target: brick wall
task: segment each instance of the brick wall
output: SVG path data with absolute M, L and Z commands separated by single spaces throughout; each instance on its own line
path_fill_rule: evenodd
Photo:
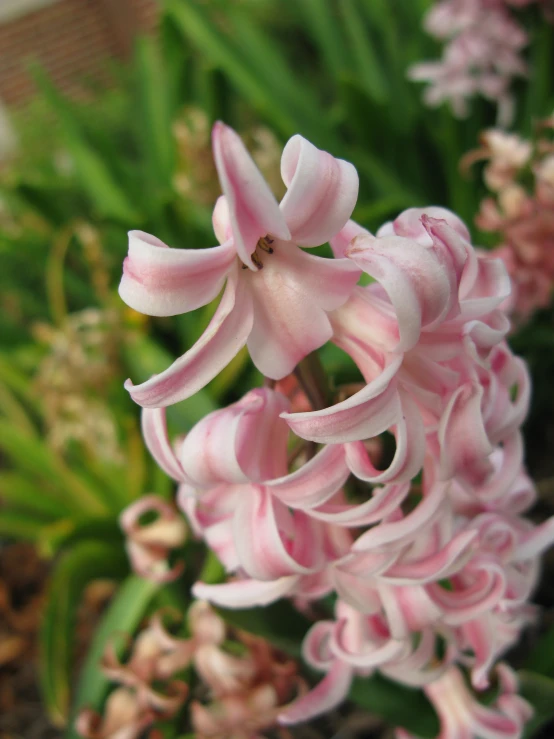
M 8 106 L 22 106 L 34 93 L 34 86 L 26 67 L 30 60 L 37 60 L 46 69 L 57 86 L 67 94 L 78 97 L 83 95 L 82 78 L 102 84 L 110 84 L 107 61 L 110 57 L 121 58 L 128 54 L 132 44 L 132 37 L 136 32 L 154 30 L 157 20 L 157 0 L 57 0 L 52 3 L 0 24 L 0 99 Z

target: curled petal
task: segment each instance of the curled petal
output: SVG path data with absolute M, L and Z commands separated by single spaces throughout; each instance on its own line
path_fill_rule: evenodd
M 471 485 L 481 485 L 493 471 L 492 463 L 489 458 L 493 450 L 484 425 L 481 406 L 483 395 L 483 388 L 476 384 L 467 384 L 459 387 L 452 396 L 439 424 L 438 437 L 441 449 L 440 455 L 441 475 L 444 480 L 456 476 Z
M 160 468 L 170 477 L 175 481 L 182 482 L 186 480 L 183 470 L 174 450 L 170 444 L 167 432 L 166 415 L 165 408 L 145 409 L 144 408 L 141 415 L 142 436 L 150 453 Z
M 354 238 L 360 234 L 367 234 L 368 231 L 350 219 L 343 228 L 333 237 L 329 241 L 331 247 L 335 258 L 342 258 L 346 256 L 346 251 Z
M 294 241 L 302 246 L 318 246 L 328 241 L 345 225 L 351 215 L 357 200 L 359 183 L 357 172 L 353 165 L 318 149 L 300 135 L 295 135 L 288 142 L 283 151 L 281 162 L 281 172 L 283 180 L 288 189 L 280 205 L 281 211 L 289 227 Z
M 295 588 L 298 581 L 298 576 L 289 576 L 270 581 L 261 581 L 250 579 L 241 580 L 215 585 L 211 585 L 200 582 L 195 583 L 192 589 L 192 593 L 195 597 L 206 600 L 223 608 L 238 609 L 267 605 L 283 597 L 291 595 Z
M 495 561 L 483 555 L 480 561 L 472 562 L 466 568 L 466 572 L 472 574 L 471 581 L 468 585 L 464 584 L 452 591 L 447 591 L 438 583 L 427 584 L 427 590 L 433 601 L 444 613 L 444 622 L 453 625 L 460 624 L 473 619 L 497 605 L 504 594 L 506 589 L 506 574 L 504 568 Z
M 129 379 L 124 385 L 135 402 L 142 406 L 151 408 L 167 406 L 188 398 L 200 390 L 223 369 L 246 343 L 251 330 L 253 319 L 252 303 L 248 291 L 237 290 L 237 275 L 235 270 L 229 277 L 226 288 L 219 306 L 208 327 L 194 346 L 162 373 L 153 377 L 140 385 L 134 386 Z
M 290 575 L 310 574 L 318 568 L 322 554 L 315 538 L 315 522 L 310 522 L 299 512 L 295 513 L 294 522 L 295 528 L 293 542 L 303 542 L 304 561 L 297 560 L 289 552 L 287 537 L 279 528 L 273 501 L 271 494 L 267 488 L 253 488 L 244 495 L 236 510 L 233 521 L 235 543 L 241 565 L 250 576 L 260 580 L 273 580 Z
M 470 546 L 477 536 L 477 531 L 465 531 L 458 534 L 441 550 L 419 560 L 402 562 L 397 562 L 381 576 L 384 581 L 393 584 L 424 584 L 428 582 L 440 580 L 449 576 L 458 569 L 462 567 L 471 555 Z
M 371 438 L 385 431 L 397 422 L 401 416 L 401 405 L 394 377 L 402 362 L 402 356 L 393 358 L 378 377 L 348 399 L 331 407 L 318 411 L 292 414 L 288 413 L 281 414 L 292 430 L 300 437 L 321 443 L 339 443 Z
M 423 246 L 416 241 L 396 236 L 377 238 L 367 235 L 359 235 L 353 242 L 346 254 L 361 269 L 379 282 L 388 295 L 397 315 L 400 333 L 400 340 L 397 351 L 407 351 L 417 343 L 422 328 L 444 318 L 452 308 L 453 295 L 452 286 L 454 277 L 451 273 L 452 269 L 445 265 L 439 257 L 435 248 Z
M 120 297 L 133 309 L 151 316 L 171 316 L 185 313 L 205 305 L 213 300 L 221 290 L 226 276 L 230 269 L 236 254 L 233 243 L 229 241 L 220 246 L 209 249 L 172 249 L 155 237 L 141 231 L 130 231 L 129 236 L 129 253 L 123 264 L 123 274 L 119 289 Z
M 420 534 L 422 527 L 431 524 L 442 513 L 446 498 L 446 487 L 442 485 L 435 485 L 412 512 L 399 520 L 391 522 L 384 522 L 361 535 L 353 545 L 353 551 L 363 552 L 374 548 L 400 542 L 405 539 L 415 538 Z
M 332 710 L 338 706 L 347 696 L 353 677 L 353 671 L 351 667 L 340 660 L 335 660 L 326 676 L 316 687 L 304 696 L 293 702 L 278 718 L 279 723 L 283 725 L 289 725 L 310 720 L 314 717 Z
M 290 232 L 277 203 L 269 187 L 247 151 L 241 139 L 231 128 L 220 122 L 216 122 L 213 128 L 212 141 L 215 162 L 220 181 L 229 209 L 229 218 L 233 235 L 234 245 L 241 261 L 254 271 L 258 268 L 253 264 L 251 256 L 259 239 L 268 234 L 283 240 L 291 240 Z
M 393 222 L 393 230 L 396 235 L 412 238 L 425 245 L 431 245 L 432 241 L 428 226 L 424 219 L 432 220 L 437 223 L 443 222 L 466 241 L 470 242 L 470 235 L 466 226 L 460 218 L 451 211 L 445 208 L 436 206 L 428 206 L 423 208 L 410 208 L 402 212 Z M 379 237 L 382 232 L 378 232 Z
M 394 512 L 407 496 L 410 488 L 408 483 L 390 484 L 382 488 L 375 488 L 372 492 L 372 496 L 366 501 L 357 505 L 345 505 L 329 503 L 315 509 L 310 510 L 310 516 L 337 526 L 355 527 L 369 525 L 377 522 Z
M 292 508 L 308 509 L 322 504 L 340 490 L 350 474 L 345 461 L 344 447 L 340 445 L 328 445 L 323 448 L 310 460 L 296 471 L 284 477 L 267 482 L 265 487 L 283 503 Z
M 268 388 L 258 388 L 249 392 L 238 402 L 226 408 L 212 412 L 194 426 L 184 439 L 180 452 L 180 460 L 188 479 L 198 486 L 209 486 L 225 483 L 257 482 L 286 471 L 286 443 L 288 432 L 287 424 L 278 415 L 289 407 L 288 399 Z
M 360 479 L 374 483 L 400 482 L 412 479 L 422 467 L 425 453 L 425 431 L 419 410 L 416 405 L 406 393 L 402 395 L 402 417 L 397 424 L 395 434 L 397 443 L 395 455 L 389 467 L 383 471 L 376 470 L 362 442 L 355 442 L 346 445 L 346 458 L 348 466 L 354 475 Z
M 362 668 L 374 668 L 391 660 L 399 659 L 409 653 L 410 647 L 406 642 L 388 638 L 381 643 L 376 645 L 365 645 L 362 650 L 356 653 L 349 651 L 345 642 L 344 636 L 347 625 L 345 620 L 341 619 L 337 624 L 331 639 L 331 648 L 338 658 L 346 662 L 353 667 Z

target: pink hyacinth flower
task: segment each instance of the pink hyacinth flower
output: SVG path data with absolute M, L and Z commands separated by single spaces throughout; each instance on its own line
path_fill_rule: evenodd
M 222 298 L 212 321 L 197 343 L 165 371 L 136 387 L 129 380 L 126 386 L 135 401 L 145 407 L 164 407 L 193 395 L 219 373 L 246 343 L 255 365 L 267 377 L 278 380 L 290 374 L 300 360 L 330 339 L 333 331 L 327 314 L 344 303 L 358 280 L 360 271 L 349 259 L 326 259 L 305 253 L 300 247 L 316 247 L 333 238 L 348 221 L 358 196 L 358 176 L 353 165 L 321 151 L 299 135 L 291 137 L 282 154 L 281 173 L 288 190 L 279 205 L 237 134 L 223 123 L 216 123 L 213 130 L 213 146 L 215 161 L 223 193 L 214 210 L 214 229 L 221 245 L 210 249 L 171 249 L 155 237 L 135 230 L 129 233 L 129 249 L 119 290 L 124 301 L 137 311 L 156 316 L 169 316 L 188 312 L 211 302 L 227 282 Z
M 500 686 L 500 695 L 492 706 L 486 706 L 479 703 L 465 684 L 462 674 L 456 667 L 452 667 L 438 680 L 426 687 L 426 692 L 440 717 L 441 729 L 437 739 L 472 739 L 476 737 L 483 737 L 487 739 L 518 739 L 522 736 L 523 728 L 533 712 L 531 706 L 522 698 L 516 694 L 517 680 L 514 672 L 506 664 L 499 664 L 497 668 Z M 400 729 L 397 733 L 397 739 L 416 739 L 412 734 Z

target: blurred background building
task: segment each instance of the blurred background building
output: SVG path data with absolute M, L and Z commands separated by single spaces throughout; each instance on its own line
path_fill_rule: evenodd
M 157 0 L 0 0 L 0 156 L 4 156 L 17 148 L 17 133 L 10 122 L 8 112 L 11 107 L 23 108 L 33 96 L 35 89 L 29 66 L 31 62 L 37 62 L 46 70 L 58 89 L 73 97 L 81 97 L 86 94 L 85 82 L 105 86 L 112 83 L 109 60 L 126 58 L 131 52 L 135 35 L 140 32 L 153 31 L 156 27 L 158 16 Z

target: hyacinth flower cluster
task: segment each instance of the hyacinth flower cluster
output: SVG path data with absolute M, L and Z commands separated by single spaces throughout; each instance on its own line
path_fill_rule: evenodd
M 513 10 L 531 4 L 536 0 L 441 0 L 433 5 L 424 19 L 424 28 L 432 36 L 444 45 L 440 60 L 420 62 L 411 67 L 408 74 L 411 79 L 428 83 L 423 99 L 428 106 L 435 107 L 446 101 L 450 103 L 455 116 L 462 118 L 468 116 L 470 99 L 480 95 L 498 105 L 498 124 L 505 127 L 512 122 L 514 102 L 510 89 L 512 82 L 515 78 L 527 75 L 528 67 L 521 54 L 528 42 L 528 36 Z
M 477 161 L 486 161 L 483 177 L 490 194 L 482 201 L 475 224 L 482 230 L 495 234 L 499 242 L 494 254 L 504 261 L 514 285 L 507 308 L 516 324 L 526 323 L 535 311 L 550 304 L 554 282 L 554 142 L 551 135 L 554 124 L 554 117 L 540 123 L 534 140 L 528 140 L 494 129 L 483 132 L 480 147 L 468 153 L 461 162 L 464 169 Z
M 423 687 L 441 717 L 441 737 L 518 737 L 530 713 L 510 669 L 499 661 L 536 614 L 529 600 L 538 577 L 540 553 L 554 540 L 554 519 L 535 527 L 524 515 L 536 496 L 524 467 L 521 428 L 529 406 L 530 382 L 524 361 L 513 355 L 505 339 L 511 325 L 503 310 L 511 285 L 503 262 L 473 248 L 465 223 L 444 208 L 408 209 L 373 235 L 351 220 L 359 182 L 355 168 L 294 135 L 284 148 L 280 171 L 288 190 L 278 205 L 236 133 L 219 122 L 213 129 L 214 157 L 223 193 L 214 210 L 214 229 L 221 246 L 203 250 L 170 248 L 151 235 L 132 231 L 119 294 L 132 308 L 155 316 L 174 315 L 206 305 L 225 287 L 213 319 L 197 343 L 167 369 L 141 385 L 126 384 L 131 395 L 141 406 L 144 441 L 161 468 L 178 483 L 178 502 L 195 536 L 202 538 L 225 566 L 227 581 L 217 584 L 195 583 L 194 596 L 228 609 L 262 606 L 286 597 L 309 616 L 334 601 L 334 611 L 313 623 L 303 642 L 303 658 L 323 676 L 315 687 L 278 713 L 281 725 L 305 721 L 336 707 L 347 697 L 352 680 L 378 672 L 401 684 Z M 186 398 L 204 386 L 245 346 L 266 380 L 235 403 L 209 414 L 180 439 L 168 439 L 164 407 Z M 332 341 L 358 369 L 360 382 L 333 389 L 317 363 L 317 349 Z M 497 703 L 483 707 L 477 695 L 499 677 Z M 377 468 L 379 438 L 395 440 L 395 452 Z M 335 258 L 318 257 L 302 249 L 330 242 Z

